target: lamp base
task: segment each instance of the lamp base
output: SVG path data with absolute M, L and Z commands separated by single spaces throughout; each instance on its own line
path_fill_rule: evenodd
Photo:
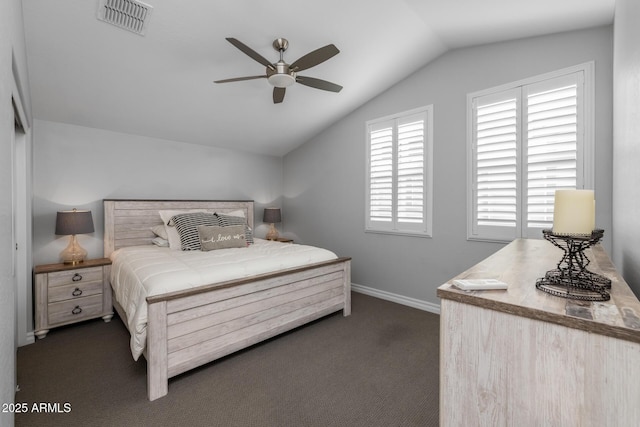
M 278 239 L 279 235 L 274 223 L 270 223 L 270 228 L 266 235 L 266 239 L 269 240 L 274 240 Z
M 61 259 L 64 264 L 69 264 L 74 265 L 79 264 L 83 262 L 87 255 L 87 251 L 78 244 L 76 237 L 76 235 L 72 235 L 70 239 L 69 245 L 60 253 Z

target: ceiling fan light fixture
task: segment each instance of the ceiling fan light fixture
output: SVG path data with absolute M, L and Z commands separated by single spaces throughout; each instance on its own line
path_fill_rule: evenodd
M 280 53 L 280 59 L 276 63 L 272 63 L 261 55 L 237 39 L 230 37 L 225 39 L 255 61 L 266 67 L 265 75 L 250 76 L 233 78 L 213 81 L 216 83 L 223 83 L 266 78 L 273 87 L 273 101 L 276 105 L 282 102 L 286 93 L 285 88 L 297 83 L 313 88 L 333 92 L 339 92 L 343 86 L 323 80 L 306 76 L 297 76 L 298 71 L 306 70 L 328 60 L 340 52 L 332 43 L 308 53 L 292 63 L 291 65 L 284 61 L 283 54 L 288 49 L 288 41 L 282 38 L 276 39 L 273 43 L 274 49 Z
M 296 80 L 292 75 L 288 74 L 282 74 L 276 73 L 268 76 L 268 81 L 272 86 L 281 88 L 285 88 L 290 86 L 294 84 Z

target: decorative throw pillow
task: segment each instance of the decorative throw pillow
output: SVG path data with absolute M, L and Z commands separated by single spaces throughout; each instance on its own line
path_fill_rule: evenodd
M 218 218 L 220 227 L 226 227 L 234 225 L 243 225 L 245 228 L 245 234 L 246 240 L 249 245 L 254 243 L 252 231 L 250 227 L 246 223 L 246 219 L 242 217 L 232 216 L 227 215 L 223 214 L 215 213 L 215 216 Z
M 203 212 L 195 212 L 175 215 L 171 219 L 180 237 L 181 247 L 182 250 L 201 250 L 200 241 L 197 228 L 199 225 L 218 226 L 218 220 L 214 214 Z
M 169 242 L 170 248 L 173 250 L 181 250 L 181 242 L 179 234 L 171 220 L 172 217 L 179 214 L 183 214 L 197 212 L 208 212 L 204 209 L 186 209 L 178 210 L 174 209 L 172 210 L 159 210 L 158 212 L 163 222 L 167 234 L 167 238 Z M 208 211 L 212 213 L 214 211 Z
M 226 227 L 201 225 L 197 227 L 202 252 L 219 249 L 247 247 L 247 244 L 245 234 L 245 227 L 242 225 L 230 226 Z

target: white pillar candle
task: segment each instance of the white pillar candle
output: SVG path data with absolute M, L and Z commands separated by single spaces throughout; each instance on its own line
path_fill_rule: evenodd
M 587 234 L 591 234 L 595 227 L 595 202 L 593 190 L 557 190 L 555 193 L 554 214 L 553 231 L 556 234 L 579 234 L 583 235 Z

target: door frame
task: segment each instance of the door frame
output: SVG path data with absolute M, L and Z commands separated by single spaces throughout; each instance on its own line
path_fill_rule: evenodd
M 32 162 L 31 126 L 30 119 L 24 107 L 23 97 L 20 88 L 18 76 L 14 66 L 13 71 L 13 83 L 11 100 L 15 123 L 12 138 L 12 235 L 15 240 L 13 244 L 13 278 L 15 294 L 16 326 L 16 346 L 22 346 L 35 342 L 33 331 L 32 284 L 32 181 Z

